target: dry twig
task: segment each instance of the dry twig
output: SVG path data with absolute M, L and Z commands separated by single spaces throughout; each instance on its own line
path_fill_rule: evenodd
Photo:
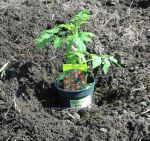
M 1 78 L 4 76 L 5 76 L 6 67 L 8 66 L 9 62 L 6 63 L 0 68 Z
M 150 109 L 145 110 L 147 111 L 142 112 L 135 116 L 138 117 L 139 116 L 147 113 L 150 112 Z

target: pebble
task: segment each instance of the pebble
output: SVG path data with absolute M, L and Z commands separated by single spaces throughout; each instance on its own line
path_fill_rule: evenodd
M 122 113 L 127 114 L 127 111 L 125 110 L 122 111 L 124 112 Z
M 80 115 L 79 114 L 75 112 L 73 115 L 74 116 L 76 120 L 80 120 Z
M 115 5 L 119 3 L 119 0 L 109 0 L 106 2 L 112 5 Z
M 134 98 L 134 96 L 131 96 L 130 99 L 133 100 Z
M 105 128 L 100 128 L 100 132 L 101 131 L 105 133 L 109 131 Z
M 140 103 L 141 105 L 146 107 L 147 106 L 147 102 L 145 101 L 144 101 Z
M 135 117 L 135 112 L 130 111 L 129 114 L 131 117 Z

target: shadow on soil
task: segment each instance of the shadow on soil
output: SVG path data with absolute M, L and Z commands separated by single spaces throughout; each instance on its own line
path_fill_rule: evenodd
M 44 82 L 45 81 L 41 81 L 37 83 L 35 87 L 35 92 L 37 97 L 44 108 L 53 108 L 60 107 L 57 95 L 56 94 L 55 88 L 53 82 L 49 87 L 48 83 Z
M 150 1 L 148 0 L 146 1 L 142 0 L 144 1 L 139 1 L 138 3 L 138 7 L 145 8 L 146 8 L 150 7 Z
M 29 68 L 33 67 L 32 66 L 32 64 L 29 60 L 29 62 L 22 63 L 18 62 L 15 63 L 8 67 L 10 68 L 6 70 L 6 74 L 4 78 L 3 77 L 3 81 L 8 80 L 16 81 L 12 79 L 16 78 L 17 82 L 17 85 L 16 82 L 14 82 L 14 88 L 15 87 L 18 87 L 17 91 L 16 96 L 19 97 L 23 95 L 25 95 L 29 100 L 30 98 L 30 97 L 27 91 L 27 85 L 29 85 L 29 82 L 33 82 L 34 81 L 32 77 L 31 78 L 31 73 L 29 72 Z M 16 84 L 16 86 L 15 85 Z
M 101 105 L 106 104 L 114 103 L 116 101 L 121 100 L 122 97 L 126 99 L 128 99 L 130 95 L 128 94 L 130 93 L 123 93 L 125 94 L 121 93 L 118 93 L 118 92 L 114 90 L 115 91 L 111 91 L 105 94 L 104 93 L 104 97 L 102 97 L 100 101 L 97 102 L 98 107 L 99 106 L 103 106 Z
M 54 84 L 51 84 L 50 86 L 44 81 L 39 81 L 37 84 L 33 78 L 32 74 L 29 70 L 32 66 L 32 62 L 27 62 L 23 63 L 17 62 L 8 67 L 10 68 L 8 69 L 7 69 L 5 77 L 4 76 L 3 81 L 10 80 L 15 81 L 15 79 L 17 80 L 17 85 L 13 87 L 17 87 L 17 89 L 16 96 L 18 97 L 23 96 L 23 98 L 26 97 L 28 99 L 30 99 L 30 95 L 27 91 L 28 87 L 33 88 L 35 88 L 35 95 L 42 104 L 43 107 L 47 108 L 58 107 L 58 106 L 60 107 L 57 96 L 56 95 L 55 91 Z M 14 83 L 15 84 L 16 82 L 14 82 Z

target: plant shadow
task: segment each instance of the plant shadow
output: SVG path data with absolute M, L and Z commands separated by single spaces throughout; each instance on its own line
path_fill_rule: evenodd
M 115 90 L 111 91 L 110 91 L 104 94 L 104 95 L 97 103 L 98 106 L 101 106 L 105 104 L 111 104 L 115 103 L 115 102 L 120 100 L 123 99 L 129 99 L 130 94 L 128 93 L 130 92 L 123 92 L 122 90 L 122 93 Z
M 54 88 L 54 83 L 53 83 L 49 86 L 47 82 L 43 81 L 41 81 L 37 83 L 35 87 L 35 92 L 36 96 L 44 108 L 56 108 L 60 107 L 60 106 L 57 94 L 56 93 L 55 86 Z
M 8 81 L 12 80 L 13 81 L 14 77 L 17 81 L 17 88 L 15 96 L 17 97 L 21 97 L 24 99 L 32 99 L 29 97 L 31 97 L 29 93 L 28 92 L 28 87 L 31 87 L 29 88 L 34 89 L 35 95 L 44 108 L 61 108 L 60 102 L 58 100 L 57 94 L 56 94 L 54 85 L 53 83 L 50 85 L 46 82 L 43 80 L 36 82 L 31 71 L 29 70 L 32 66 L 33 65 L 31 61 L 28 61 L 23 63 L 21 62 L 16 62 L 10 65 L 9 67 L 10 68 L 6 70 L 6 74 L 4 78 L 2 78 L 2 81 Z
M 32 77 L 31 76 L 29 69 L 30 68 L 32 67 L 32 62 L 28 61 L 23 63 L 19 62 L 15 62 L 15 63 L 10 65 L 8 70 L 6 70 L 6 74 L 2 79 L 2 81 L 7 81 L 5 80 L 9 81 L 15 78 L 16 78 L 18 87 L 16 94 L 17 97 L 19 97 L 23 95 L 25 95 L 29 100 L 30 98 L 30 97 L 27 91 L 27 86 L 29 82 L 33 82 L 34 81 Z

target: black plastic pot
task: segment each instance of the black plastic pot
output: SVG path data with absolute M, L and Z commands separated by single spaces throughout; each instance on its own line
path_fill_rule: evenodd
M 92 97 L 94 89 L 95 84 L 95 80 L 94 77 L 90 76 L 89 78 L 90 84 L 87 88 L 80 90 L 70 91 L 72 90 L 65 90 L 61 88 L 60 87 L 57 80 L 55 82 L 55 86 L 57 94 L 58 94 L 59 100 L 62 106 L 66 108 L 85 108 L 90 106 L 92 102 Z

